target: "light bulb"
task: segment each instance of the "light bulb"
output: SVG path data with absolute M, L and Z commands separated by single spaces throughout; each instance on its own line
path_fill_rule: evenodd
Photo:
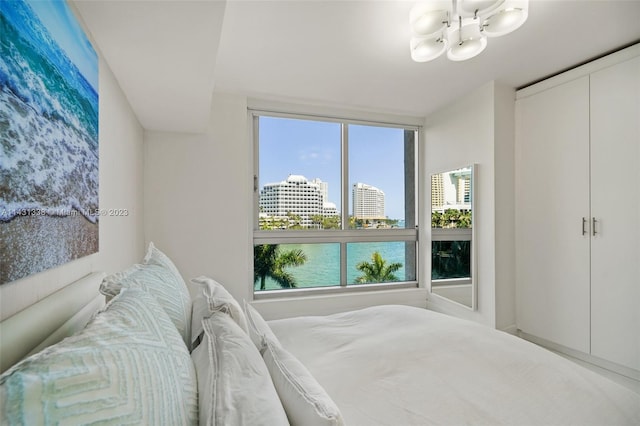
M 412 31 L 415 36 L 424 37 L 431 36 L 443 30 L 446 26 L 448 20 L 448 16 L 451 12 L 451 1 L 439 0 L 433 0 L 423 3 L 419 3 L 411 9 L 409 19 Z
M 411 56 L 414 61 L 419 62 L 426 62 L 437 58 L 447 49 L 447 40 L 442 38 L 441 36 L 431 38 L 412 38 L 410 44 Z
M 508 8 L 500 11 L 493 15 L 488 17 L 483 23 L 483 32 L 489 37 L 495 37 L 507 34 L 517 29 L 526 21 L 528 13 L 525 9 L 517 8 Z
M 476 12 L 477 10 L 479 14 L 494 9 L 506 0 L 458 0 L 458 7 L 459 11 L 463 11 L 471 14 Z
M 480 32 L 479 26 L 473 20 L 471 22 L 453 31 L 450 36 L 450 47 L 447 56 L 450 60 L 457 61 L 467 60 L 479 54 L 486 48 L 487 42 L 486 38 Z

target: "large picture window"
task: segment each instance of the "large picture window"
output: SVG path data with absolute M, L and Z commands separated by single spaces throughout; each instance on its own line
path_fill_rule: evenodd
M 257 296 L 271 294 L 277 290 L 300 291 L 337 291 L 394 286 L 416 286 L 417 230 L 415 171 L 418 129 L 407 126 L 270 113 L 252 111 L 255 164 L 254 206 L 255 210 L 254 237 L 254 290 Z

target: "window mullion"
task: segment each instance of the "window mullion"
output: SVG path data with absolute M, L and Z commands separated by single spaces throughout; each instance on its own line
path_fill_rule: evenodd
M 341 228 L 343 231 L 349 229 L 350 224 L 349 215 L 349 171 L 348 126 L 346 123 L 341 123 L 341 172 L 342 194 L 341 209 L 342 223 Z M 346 243 L 340 243 L 340 286 L 347 286 L 347 260 Z
M 253 204 L 254 208 L 253 223 L 253 230 L 259 230 L 259 200 L 260 196 L 259 179 L 259 154 L 260 156 L 259 147 L 259 117 L 254 114 L 250 114 L 251 120 L 251 132 L 253 139 L 253 168 L 254 172 L 253 179 Z
M 348 283 L 347 282 L 347 243 L 343 242 L 340 245 L 340 284 L 342 287 L 346 287 Z
M 342 197 L 341 202 L 341 213 L 342 221 L 341 229 L 344 230 L 349 229 L 349 177 L 348 144 L 348 125 L 342 122 L 341 127 L 341 183 L 342 189 L 341 193 Z

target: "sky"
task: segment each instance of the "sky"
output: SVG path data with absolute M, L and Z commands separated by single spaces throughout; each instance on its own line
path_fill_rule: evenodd
M 41 0 L 29 0 L 28 3 L 54 39 L 80 71 L 85 78 L 97 92 L 98 90 L 98 62 L 96 53 L 77 20 L 74 14 L 64 0 L 43 1 Z
M 339 123 L 324 122 L 261 116 L 259 126 L 259 184 L 261 189 L 266 183 L 275 183 L 286 180 L 290 174 L 302 175 L 310 180 L 317 178 L 329 183 L 329 201 L 335 203 L 340 210 L 341 202 L 340 195 L 341 135 Z M 385 193 L 385 215 L 393 219 L 404 219 L 404 129 L 357 125 L 349 125 L 349 192 L 354 183 L 364 183 L 376 187 Z M 351 203 L 351 192 L 348 197 Z

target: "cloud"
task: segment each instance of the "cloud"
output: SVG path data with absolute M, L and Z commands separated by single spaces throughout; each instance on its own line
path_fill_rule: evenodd
M 310 148 L 312 149 L 304 150 L 299 152 L 298 159 L 302 162 L 312 162 L 327 163 L 333 160 L 334 156 L 331 150 L 326 149 L 314 148 Z

